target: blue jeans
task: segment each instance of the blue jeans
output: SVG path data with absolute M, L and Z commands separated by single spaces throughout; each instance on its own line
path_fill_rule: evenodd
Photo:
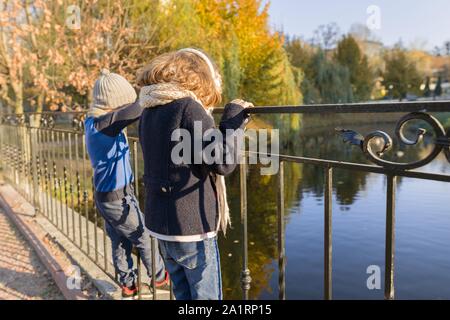
M 166 267 L 170 275 L 172 281 L 174 297 L 178 300 L 222 300 L 222 283 L 220 267 L 220 259 L 216 237 L 197 242 L 175 242 L 159 240 L 161 253 L 164 259 Z
M 126 195 L 126 196 L 120 200 L 107 202 L 96 201 L 97 208 L 105 221 L 105 229 L 112 243 L 112 253 L 113 263 L 121 285 L 130 287 L 135 283 L 136 277 L 136 273 L 133 267 L 132 252 L 133 244 L 139 252 L 144 265 L 150 278 L 152 277 L 152 263 L 151 240 L 149 232 L 144 225 L 144 218 L 142 213 L 139 208 L 138 202 L 134 195 Z M 156 244 L 155 261 L 155 267 L 156 281 L 160 281 L 164 279 L 165 275 L 165 270 L 162 258 Z

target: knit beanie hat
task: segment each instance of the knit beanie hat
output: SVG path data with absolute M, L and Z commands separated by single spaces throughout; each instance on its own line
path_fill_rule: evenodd
M 93 101 L 89 113 L 90 116 L 99 116 L 108 112 L 109 109 L 115 109 L 124 105 L 135 102 L 137 97 L 135 90 L 127 80 L 123 77 L 106 69 L 102 69 L 100 77 L 95 82 L 93 90 Z

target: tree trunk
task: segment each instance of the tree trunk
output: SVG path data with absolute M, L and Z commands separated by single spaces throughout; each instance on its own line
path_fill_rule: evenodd
M 15 114 L 22 114 L 24 113 L 23 102 L 23 95 L 22 84 L 20 83 L 11 83 L 11 86 L 14 92 L 15 97 L 14 106 L 14 110 Z
M 45 94 L 44 93 L 40 93 L 37 99 L 37 106 L 35 112 L 37 113 L 30 117 L 30 126 L 32 127 L 36 127 L 36 128 L 40 127 L 40 123 L 42 115 L 41 114 L 43 110 Z

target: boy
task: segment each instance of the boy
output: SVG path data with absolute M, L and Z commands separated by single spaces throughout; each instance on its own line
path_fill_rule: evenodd
M 94 172 L 95 202 L 98 210 L 105 220 L 106 231 L 112 243 L 112 251 L 113 263 L 122 288 L 122 296 L 127 299 L 137 294 L 136 276 L 131 255 L 133 245 L 137 248 L 150 277 L 152 273 L 151 268 L 152 264 L 151 241 L 149 232 L 144 225 L 144 219 L 132 187 L 133 175 L 129 158 L 129 145 L 123 129 L 140 118 L 142 109 L 136 100 L 137 96 L 135 90 L 127 80 L 121 76 L 103 69 L 100 76 L 95 83 L 93 91 L 93 101 L 85 121 L 85 138 L 88 152 Z M 165 270 L 162 259 L 158 250 L 155 254 L 156 276 L 156 287 L 161 288 L 168 286 L 168 274 Z

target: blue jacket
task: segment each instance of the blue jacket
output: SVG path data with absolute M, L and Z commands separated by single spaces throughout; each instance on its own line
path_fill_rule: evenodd
M 132 183 L 133 179 L 133 174 L 130 162 L 129 144 L 123 130 L 126 126 L 139 119 L 142 109 L 138 103 L 134 103 L 108 113 L 99 117 L 88 117 L 85 121 L 85 138 L 87 150 L 90 158 L 94 173 L 93 178 L 94 186 L 96 192 L 107 193 L 115 192 L 123 189 Z

